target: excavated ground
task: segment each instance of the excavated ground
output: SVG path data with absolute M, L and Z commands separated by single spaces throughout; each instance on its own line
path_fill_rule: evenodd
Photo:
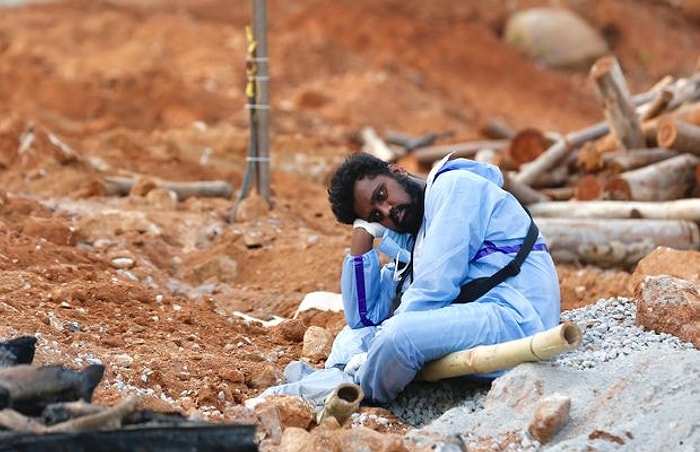
M 338 332 L 343 320 L 338 314 L 316 314 L 271 330 L 230 316 L 236 310 L 262 319 L 292 316 L 305 293 L 339 290 L 340 262 L 349 243 L 350 229 L 335 223 L 326 200 L 325 183 L 331 169 L 358 146 L 358 132 L 365 126 L 415 135 L 450 130 L 454 142 L 480 138 L 481 127 L 490 119 L 499 119 L 516 130 L 528 127 L 560 132 L 573 131 L 603 119 L 587 74 L 544 69 L 502 42 L 500 34 L 510 5 L 544 5 L 547 1 L 386 1 L 358 0 L 269 2 L 271 209 L 252 196 L 245 208 L 248 217 L 229 225 L 229 214 L 245 174 L 249 127 L 245 101 L 245 26 L 252 16 L 248 3 L 219 0 L 69 0 L 0 9 L 0 291 L 1 339 L 25 334 L 40 335 L 36 362 L 79 367 L 94 359 L 106 364 L 105 383 L 96 392 L 95 402 L 112 404 L 131 387 L 151 392 L 144 403 L 158 409 L 174 409 L 234 421 L 242 417 L 241 403 L 274 382 L 288 361 L 299 358 L 304 328 L 314 323 Z M 565 1 L 607 36 L 634 92 L 646 90 L 665 75 L 684 76 L 694 71 L 700 45 L 700 28 L 665 2 L 623 0 L 608 2 Z M 565 309 L 628 293 L 628 274 L 622 271 L 559 266 Z M 235 187 L 231 197 L 191 198 L 176 203 L 161 189 L 142 196 L 155 179 L 183 182 L 223 180 Z M 131 177 L 139 183 L 130 196 L 107 195 L 101 182 L 111 176 Z

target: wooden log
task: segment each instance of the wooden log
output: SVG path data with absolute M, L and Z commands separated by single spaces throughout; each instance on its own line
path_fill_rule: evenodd
M 562 187 L 558 187 L 538 189 L 537 191 L 548 197 L 551 201 L 565 201 L 574 198 L 575 192 L 575 187 L 571 186 L 564 186 Z
M 645 146 L 645 140 L 641 128 L 641 124 L 632 101 L 627 85 L 617 59 L 613 56 L 604 56 L 594 63 L 590 72 L 590 77 L 597 86 L 601 95 L 604 112 L 613 133 L 622 147 L 626 149 L 633 148 L 640 148 Z
M 363 152 L 370 154 L 386 162 L 393 162 L 404 154 L 406 151 L 400 151 L 390 148 L 378 135 L 372 127 L 364 127 L 361 131 L 361 136 L 364 143 L 362 147 Z
M 552 218 L 596 218 L 601 219 L 605 218 L 632 219 L 638 218 L 693 221 L 700 224 L 700 199 L 694 198 L 689 198 L 662 202 L 624 201 L 608 200 L 579 202 L 575 201 L 559 201 L 541 202 L 527 207 L 533 216 Z
M 489 119 L 484 126 L 480 128 L 481 134 L 488 138 L 493 139 L 511 139 L 516 133 L 514 130 L 501 121 L 496 119 Z
M 536 189 L 556 187 L 564 185 L 570 177 L 568 165 L 561 164 L 560 165 L 543 174 L 539 175 L 532 184 L 532 188 Z
M 511 162 L 518 168 L 523 164 L 527 163 L 535 159 L 545 151 L 548 145 L 547 141 L 543 133 L 537 129 L 533 128 L 526 128 L 517 132 L 512 138 L 508 149 L 507 154 Z
M 609 129 L 608 123 L 602 122 L 588 127 L 582 130 L 567 134 L 552 145 L 535 160 L 526 165 L 522 166 L 520 171 L 515 178 L 517 182 L 529 185 L 541 174 L 547 171 L 558 164 L 572 148 L 577 147 L 586 142 L 599 137 L 607 133 Z
M 657 133 L 657 142 L 660 147 L 668 149 L 700 155 L 700 127 L 683 121 L 675 120 L 670 118 L 666 118 L 659 121 Z
M 673 98 L 673 93 L 669 90 L 661 90 L 649 104 L 646 104 L 637 109 L 641 121 L 643 122 L 658 116 L 666 110 Z
M 650 146 L 658 146 L 658 128 L 661 122 L 668 119 L 672 119 L 689 123 L 695 125 L 700 125 L 700 102 L 696 102 L 692 103 L 686 104 L 673 111 L 671 111 L 643 123 L 642 127 L 644 132 L 647 143 Z
M 682 154 L 645 167 L 621 173 L 608 180 L 605 185 L 605 191 L 609 199 L 620 200 L 651 201 L 663 201 L 682 198 L 687 196 L 693 188 L 695 183 L 694 167 L 700 160 L 697 156 L 689 154 Z
M 683 250 L 700 250 L 700 230 L 695 222 L 679 220 L 629 219 L 549 218 L 536 216 L 535 221 L 546 240 L 554 261 L 558 264 L 569 263 L 597 265 L 603 267 L 620 267 L 629 268 L 655 249 L 660 246 Z
M 510 140 L 504 139 L 495 140 L 472 141 L 461 143 L 457 143 L 448 145 L 434 146 L 417 149 L 413 152 L 418 162 L 425 165 L 429 165 L 449 154 L 453 154 L 454 158 L 461 157 L 472 158 L 480 149 L 492 149 L 496 151 L 501 151 L 506 149 L 510 144 Z
M 639 168 L 677 156 L 678 152 L 662 148 L 646 148 L 609 153 L 601 157 L 603 169 L 608 171 L 613 174 L 618 174 L 627 171 Z
M 186 182 L 160 181 L 155 181 L 155 187 L 171 190 L 176 193 L 180 201 L 192 197 L 215 197 L 230 198 L 233 192 L 231 184 L 225 181 L 208 181 Z M 120 176 L 104 178 L 103 183 L 106 195 L 126 196 L 140 179 Z
M 598 176 L 592 175 L 585 175 L 578 180 L 575 186 L 574 195 L 574 199 L 582 201 L 587 201 L 601 199 L 604 195 L 605 184 Z
M 513 179 L 511 172 L 504 172 L 504 189 L 508 191 L 516 197 L 521 204 L 528 205 L 549 200 L 551 199 L 544 194 L 539 192 L 524 184 L 518 182 Z

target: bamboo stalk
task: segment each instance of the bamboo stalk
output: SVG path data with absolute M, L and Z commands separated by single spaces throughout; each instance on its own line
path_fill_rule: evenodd
M 557 355 L 573 350 L 580 344 L 582 337 L 581 331 L 577 325 L 571 322 L 566 322 L 558 326 L 531 336 L 498 344 L 478 346 L 470 349 L 451 353 L 440 359 L 427 363 L 420 372 L 418 379 L 431 382 L 440 380 L 473 374 L 481 374 L 511 368 L 521 363 L 528 362 L 546 361 Z

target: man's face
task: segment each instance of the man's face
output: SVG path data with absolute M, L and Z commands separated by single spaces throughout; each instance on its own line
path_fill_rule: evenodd
M 418 182 L 410 178 L 406 173 L 394 172 L 389 175 L 379 175 L 372 177 L 365 177 L 356 181 L 354 188 L 354 209 L 358 217 L 370 222 L 377 222 L 391 229 L 401 232 L 415 233 L 419 230 L 422 220 L 424 210 L 423 203 L 423 186 Z

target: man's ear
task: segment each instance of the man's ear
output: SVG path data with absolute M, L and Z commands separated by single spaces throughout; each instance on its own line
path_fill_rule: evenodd
M 390 172 L 400 175 L 406 175 L 407 171 L 402 167 L 394 163 L 390 163 L 388 166 Z

